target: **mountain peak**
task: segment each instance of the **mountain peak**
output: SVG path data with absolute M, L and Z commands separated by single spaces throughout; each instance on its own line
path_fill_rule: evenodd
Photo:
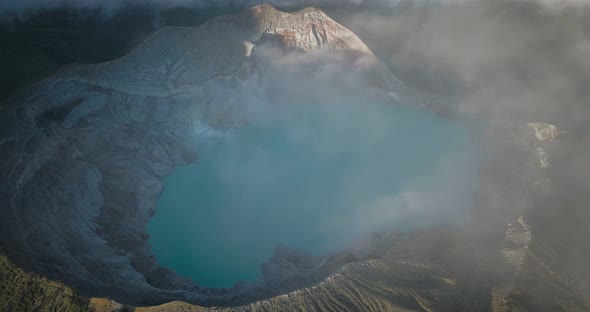
M 322 49 L 335 53 L 341 53 L 352 57 L 367 56 L 376 62 L 376 58 L 366 45 L 351 31 L 330 18 L 323 11 L 312 7 L 293 12 L 284 12 L 268 4 L 262 4 L 233 15 L 217 17 L 198 27 L 166 27 L 159 30 L 125 56 L 109 62 L 90 67 L 87 74 L 82 73 L 81 79 L 103 87 L 136 92 L 153 95 L 164 95 L 200 85 L 213 77 L 230 76 L 239 71 L 250 57 L 255 47 L 268 46 L 288 52 L 308 52 Z
M 229 21 L 242 28 L 254 30 L 268 39 L 272 39 L 280 48 L 291 50 L 311 51 L 321 48 L 327 48 L 333 50 L 350 50 L 365 54 L 372 54 L 366 45 L 352 32 L 332 19 L 320 9 L 313 7 L 309 7 L 293 12 L 282 11 L 270 4 L 262 4 L 248 9 L 237 14 L 216 19 L 213 23 L 225 22 Z

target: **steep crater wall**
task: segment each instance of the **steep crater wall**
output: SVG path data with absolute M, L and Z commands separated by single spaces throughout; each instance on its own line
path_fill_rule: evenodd
M 295 68 L 300 75 L 317 73 L 315 81 L 326 81 L 342 90 L 396 103 L 403 102 L 432 106 L 436 99 L 413 92 L 392 76 L 357 37 L 315 8 L 286 14 L 264 4 L 236 15 L 217 18 L 198 28 L 164 28 L 122 58 L 104 64 L 73 66 L 35 85 L 12 100 L 0 114 L 1 173 L 3 177 L 0 194 L 0 234 L 2 246 L 13 261 L 27 269 L 75 286 L 82 294 L 115 298 L 123 302 L 145 304 L 179 299 L 204 304 L 233 304 L 268 297 L 318 281 L 349 260 L 342 256 L 334 256 L 324 271 L 283 275 L 279 264 L 262 276 L 262 283 L 255 288 L 201 289 L 191 281 L 159 266 L 149 251 L 145 225 L 156 209 L 156 201 L 162 189 L 162 178 L 172 173 L 176 167 L 198 161 L 198 147 L 194 139 L 197 132 L 212 128 L 236 127 L 249 122 L 247 99 L 283 96 L 277 76 L 286 69 Z M 274 254 L 296 268 L 297 263 L 279 249 Z M 311 60 L 301 65 L 298 55 L 311 54 Z M 337 64 L 341 69 L 337 72 L 317 64 Z

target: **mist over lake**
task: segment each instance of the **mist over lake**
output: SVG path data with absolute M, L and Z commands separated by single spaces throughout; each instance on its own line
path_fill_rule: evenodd
M 320 257 L 342 249 L 357 247 L 368 234 L 377 231 L 407 230 L 426 225 L 462 222 L 476 184 L 477 159 L 473 139 L 463 125 L 418 107 L 377 103 L 348 102 L 311 105 L 294 105 L 285 111 L 244 127 L 201 136 L 199 162 L 177 168 L 174 174 L 164 179 L 164 191 L 159 198 L 157 212 L 148 225 L 152 249 L 160 264 L 191 278 L 199 285 L 210 287 L 230 287 L 240 280 L 254 282 L 260 276 L 260 264 L 268 259 L 277 245 L 304 250 Z

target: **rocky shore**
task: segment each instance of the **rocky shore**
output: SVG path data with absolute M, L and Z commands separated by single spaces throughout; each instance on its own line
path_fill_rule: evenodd
M 197 28 L 163 28 L 122 58 L 104 64 L 72 66 L 36 84 L 13 99 L 0 114 L 0 142 L 3 161 L 0 165 L 2 175 L 0 233 L 2 247 L 13 261 L 24 268 L 75 287 L 81 294 L 113 298 L 122 302 L 144 305 L 179 300 L 211 305 L 237 304 L 268 297 L 317 282 L 348 261 L 346 257 L 333 256 L 323 265 L 315 269 L 300 265 L 301 259 L 289 257 L 283 248 L 278 248 L 274 257 L 264 264 L 261 281 L 253 286 L 238 285 L 230 289 L 202 289 L 189 280 L 159 266 L 150 251 L 145 227 L 156 208 L 156 201 L 162 189 L 162 177 L 172 174 L 176 167 L 198 161 L 198 132 L 207 127 L 223 129 L 249 122 L 244 99 L 264 92 L 268 60 L 259 51 L 262 47 L 286 56 L 318 52 L 317 58 L 334 58 L 342 66 L 352 67 L 371 84 L 366 96 L 381 96 L 396 102 L 407 91 L 356 36 L 317 9 L 306 9 L 293 13 L 281 12 L 268 5 L 262 5 L 232 16 L 219 17 Z M 394 100 L 389 94 L 393 92 L 401 92 Z
M 235 15 L 216 18 L 198 28 L 163 28 L 121 59 L 97 65 L 77 65 L 66 69 L 19 94 L 0 113 L 0 175 L 0 244 L 8 259 L 26 271 L 60 281 L 76 289 L 89 302 L 73 302 L 96 311 L 115 311 L 170 302 L 160 306 L 139 308 L 135 311 L 203 311 L 207 310 L 226 311 L 496 311 L 587 310 L 590 306 L 588 294 L 590 275 L 581 269 L 590 252 L 579 230 L 590 228 L 586 211 L 572 199 L 586 196 L 567 172 L 580 167 L 575 155 L 579 148 L 576 135 L 551 124 L 534 120 L 496 125 L 477 132 L 483 148 L 480 184 L 471 222 L 461 227 L 442 226 L 413 232 L 377 235 L 368 248 L 357 254 L 335 253 L 324 261 L 300 251 L 277 247 L 273 257 L 263 264 L 262 278 L 256 285 L 238 285 L 230 289 L 205 289 L 159 265 L 149 249 L 145 226 L 155 211 L 163 177 L 172 174 L 175 168 L 199 160 L 195 134 L 206 126 L 218 129 L 241 126 L 249 120 L 242 99 L 262 93 L 269 73 L 260 54 L 261 47 L 269 47 L 285 55 L 319 52 L 321 56 L 351 65 L 368 81 L 367 96 L 424 106 L 447 113 L 449 100 L 412 91 L 392 75 L 359 38 L 318 10 L 312 8 L 288 14 L 265 4 Z M 569 232 L 556 225 L 574 221 L 577 229 Z M 563 246 L 571 247 L 564 256 Z

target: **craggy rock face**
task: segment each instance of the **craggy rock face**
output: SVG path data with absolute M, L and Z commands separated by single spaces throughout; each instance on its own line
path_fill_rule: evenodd
M 268 296 L 323 278 L 345 261 L 336 257 L 326 271 L 300 271 L 294 261 L 269 261 L 259 286 L 255 289 L 201 290 L 190 281 L 159 266 L 149 251 L 144 226 L 156 210 L 156 201 L 162 189 L 161 178 L 172 173 L 175 167 L 197 161 L 198 147 L 194 139 L 194 133 L 206 128 L 239 126 L 248 121 L 241 101 L 245 95 L 254 96 L 265 89 L 265 61 L 258 51 L 260 45 L 280 50 L 284 54 L 321 52 L 318 57 L 337 57 L 336 62 L 355 64 L 349 60 L 364 58 L 362 71 L 376 84 L 366 90 L 368 95 L 385 97 L 393 101 L 412 96 L 387 70 L 355 35 L 314 8 L 286 14 L 264 4 L 237 15 L 217 18 L 198 28 L 163 28 L 121 59 L 97 65 L 72 66 L 26 90 L 0 113 L 0 141 L 2 160 L 0 172 L 3 177 L 0 193 L 0 238 L 11 259 L 25 268 L 73 285 L 83 294 L 112 297 L 125 302 L 160 302 L 176 298 L 196 302 L 235 302 Z M 281 258 L 280 252 L 275 255 L 275 260 Z
M 321 263 L 304 252 L 277 247 L 273 257 L 264 263 L 261 281 L 253 287 L 238 285 L 231 289 L 202 289 L 190 281 L 158 265 L 150 253 L 144 226 L 155 211 L 163 177 L 172 173 L 175 167 L 197 161 L 199 148 L 194 133 L 215 129 L 240 126 L 250 121 L 243 100 L 281 87 L 269 58 L 286 57 L 290 63 L 297 55 L 311 54 L 322 63 L 336 62 L 340 67 L 359 73 L 367 96 L 424 106 L 447 116 L 450 110 L 442 105 L 450 101 L 410 90 L 394 77 L 355 35 L 314 8 L 287 14 L 264 4 L 232 16 L 216 18 L 198 28 L 163 28 L 122 58 L 98 65 L 72 66 L 24 91 L 0 112 L 0 245 L 12 261 L 30 271 L 68 283 L 87 296 L 109 297 L 124 303 L 146 305 L 175 300 L 211 305 L 251 304 L 216 310 L 247 311 L 329 310 L 368 311 L 518 311 L 520 306 L 569 308 L 581 311 L 588 307 L 588 274 L 578 274 L 587 264 L 587 236 L 561 230 L 560 224 L 575 224 L 584 229 L 585 208 L 566 201 L 582 190 L 565 188 L 571 185 L 559 172 L 576 158 L 564 156 L 563 150 L 575 150 L 576 144 L 566 145 L 562 129 L 547 123 L 503 125 L 481 135 L 483 154 L 479 192 L 471 223 L 459 229 L 445 227 L 373 237 L 369 247 L 360 254 L 335 253 Z M 207 310 L 187 303 L 172 302 L 163 306 L 137 309 L 147 311 Z M 92 299 L 90 306 L 101 311 L 117 311 L 124 307 L 109 300 Z M 563 243 L 571 244 L 572 255 L 561 254 Z M 328 76 L 335 82 L 345 74 Z M 556 189 L 569 196 L 560 198 Z M 542 301 L 525 304 L 532 298 Z M 510 154 L 510 159 L 494 156 Z
M 280 47 L 286 50 L 292 50 L 312 51 L 323 47 L 327 47 L 332 50 L 344 50 L 353 51 L 362 54 L 372 54 L 368 48 L 358 37 L 348 30 L 328 17 L 325 13 L 319 10 L 311 8 L 305 9 L 295 14 L 291 14 L 274 10 L 269 5 L 263 5 L 251 9 L 247 11 L 256 22 L 256 26 L 259 31 L 263 31 L 268 36 L 275 37 Z

